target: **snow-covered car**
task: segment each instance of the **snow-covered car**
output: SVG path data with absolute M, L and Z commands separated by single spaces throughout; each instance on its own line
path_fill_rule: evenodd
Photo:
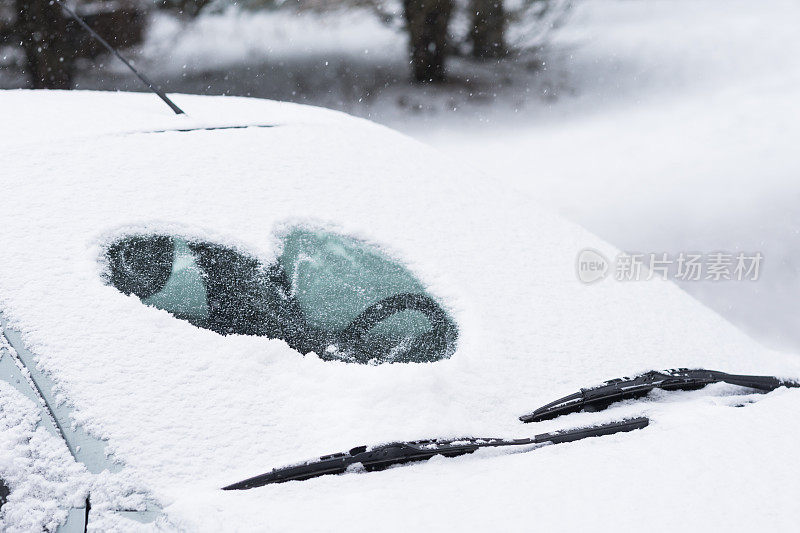
M 800 479 L 795 440 L 800 436 L 800 391 L 790 388 L 800 376 L 798 356 L 767 350 L 665 280 L 580 282 L 574 264 L 582 249 L 612 258 L 618 250 L 529 197 L 389 129 L 339 113 L 291 104 L 239 98 L 174 95 L 188 116 L 170 115 L 152 94 L 4 91 L 0 93 L 0 309 L 3 331 L 0 344 L 0 524 L 6 530 L 375 531 L 419 529 L 476 530 L 784 529 L 796 528 Z M 581 392 L 541 412 L 536 407 L 601 380 L 679 366 L 776 377 L 766 381 L 698 371 L 647 374 L 634 382 L 646 399 L 617 383 L 597 407 Z M 453 445 L 424 462 L 369 472 L 366 453 L 387 450 L 378 444 L 413 441 L 417 453 Z M 557 431 L 644 420 L 643 429 L 549 447 Z M 322 459 L 235 490 L 237 482 L 315 457 Z M 476 451 L 468 447 L 535 436 L 547 436 Z M 317 476 L 320 465 L 342 475 Z

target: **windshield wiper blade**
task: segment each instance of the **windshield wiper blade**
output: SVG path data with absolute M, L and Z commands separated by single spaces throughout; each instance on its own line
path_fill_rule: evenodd
M 800 383 L 784 380 L 771 376 L 740 375 L 711 370 L 679 368 L 661 371 L 651 371 L 632 377 L 627 377 L 609 380 L 600 386 L 582 389 L 578 392 L 564 397 L 540 407 L 531 413 L 519 417 L 522 422 L 537 422 L 552 419 L 562 415 L 583 411 L 595 412 L 605 409 L 613 403 L 623 400 L 643 397 L 656 388 L 664 390 L 692 390 L 699 389 L 709 384 L 723 382 L 769 392 L 782 386 L 791 387 L 799 387 Z
M 346 472 L 353 465 L 361 464 L 366 471 L 376 471 L 400 464 L 426 460 L 438 455 L 453 457 L 472 453 L 481 448 L 512 446 L 556 444 L 575 441 L 590 437 L 602 436 L 645 428 L 649 423 L 649 419 L 644 416 L 596 426 L 541 434 L 531 438 L 513 439 L 489 438 L 467 438 L 451 440 L 433 439 L 385 444 L 372 447 L 360 446 L 344 452 L 327 455 L 315 460 L 276 469 L 266 473 L 223 487 L 223 490 L 243 490 L 271 484 L 297 480 L 304 480 L 330 474 L 340 474 Z

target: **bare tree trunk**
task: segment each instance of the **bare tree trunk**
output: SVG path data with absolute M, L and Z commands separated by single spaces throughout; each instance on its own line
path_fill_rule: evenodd
M 472 48 L 472 56 L 481 59 L 502 57 L 507 54 L 507 48 L 505 40 L 506 20 L 503 4 L 503 0 L 471 0 L 471 10 L 473 21 L 471 34 Z
M 418 82 L 441 82 L 445 80 L 445 62 L 448 52 L 448 30 L 453 7 L 452 0 L 404 0 L 404 13 L 409 39 L 410 53 L 413 79 Z
M 69 89 L 71 85 L 75 52 L 71 47 L 71 42 L 68 23 L 58 4 L 49 0 L 16 0 L 18 29 L 27 60 L 27 70 L 34 88 Z

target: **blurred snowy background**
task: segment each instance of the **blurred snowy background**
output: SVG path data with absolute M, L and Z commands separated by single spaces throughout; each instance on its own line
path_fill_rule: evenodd
M 337 109 L 388 125 L 484 169 L 498 187 L 512 187 L 531 195 L 531 208 L 548 204 L 623 250 L 633 252 L 760 252 L 765 256 L 759 281 L 682 281 L 679 286 L 770 347 L 800 351 L 800 315 L 795 300 L 800 293 L 800 210 L 800 97 L 800 3 L 790 0 L 426 0 L 250 0 L 246 2 L 171 0 L 154 3 L 133 0 L 114 2 L 78 2 L 77 10 L 168 92 L 239 95 L 292 101 Z M 0 0 L 0 88 L 47 87 L 142 91 L 135 77 L 93 45 L 47 1 Z M 409 57 L 410 42 L 416 42 L 416 56 Z M 47 32 L 73 37 L 60 40 Z

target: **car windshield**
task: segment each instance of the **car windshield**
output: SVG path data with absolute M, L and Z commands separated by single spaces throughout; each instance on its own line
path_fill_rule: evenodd
M 275 263 L 267 265 L 244 253 L 221 245 L 162 235 L 137 235 L 125 237 L 111 244 L 107 251 L 109 282 L 121 292 L 138 296 L 144 304 L 168 311 L 176 317 L 224 335 L 231 334 L 259 335 L 282 339 L 302 353 L 315 352 L 324 359 L 363 363 L 404 362 L 429 362 L 449 357 L 455 349 L 458 329 L 440 304 L 408 269 L 376 247 L 355 238 L 333 232 L 296 228 L 283 235 L 281 253 Z

